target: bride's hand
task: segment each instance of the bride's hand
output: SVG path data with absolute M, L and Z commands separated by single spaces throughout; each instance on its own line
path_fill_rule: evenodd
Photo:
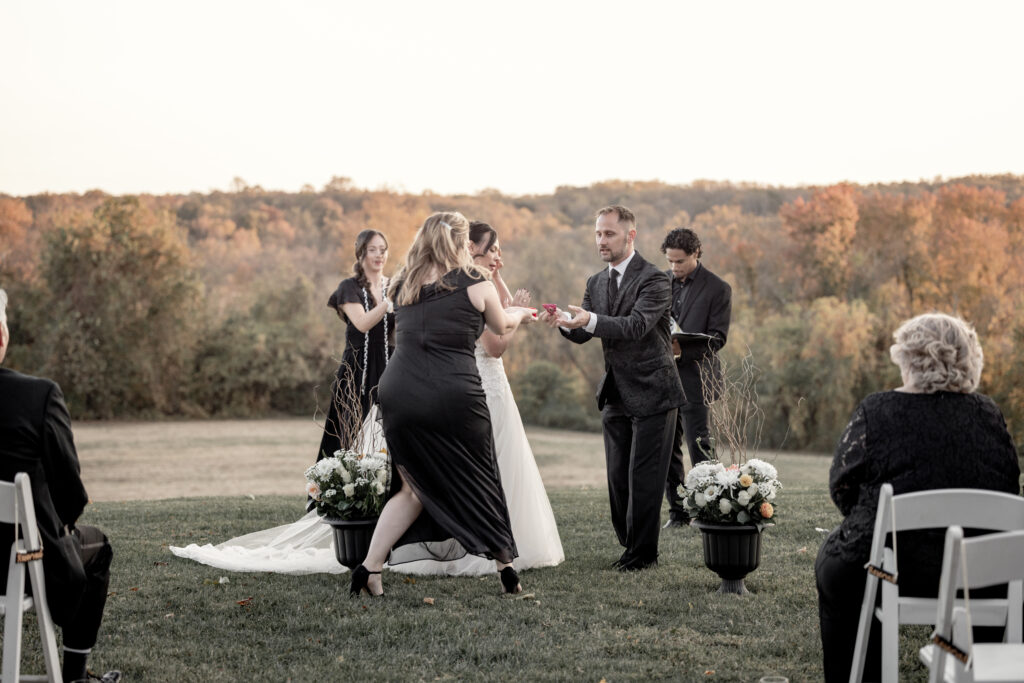
M 512 299 L 512 306 L 527 307 L 531 300 L 531 293 L 526 288 L 520 288 L 515 293 Z
M 515 315 L 520 315 L 520 325 L 524 325 L 529 324 L 538 320 L 535 316 L 536 310 L 531 308 L 519 306 L 513 306 L 505 309 L 506 314 Z

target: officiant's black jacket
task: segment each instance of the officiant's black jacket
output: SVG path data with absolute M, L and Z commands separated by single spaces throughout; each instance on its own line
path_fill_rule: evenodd
M 62 604 L 76 604 L 85 586 L 85 576 L 81 574 L 81 583 L 77 585 L 66 580 L 56 581 L 55 576 L 68 577 L 68 559 L 59 540 L 65 525 L 74 525 L 89 500 L 80 476 L 80 467 L 72 436 L 69 414 L 59 387 L 52 380 L 37 378 L 0 367 L 0 479 L 12 482 L 17 472 L 26 472 L 30 477 L 36 517 L 43 544 L 43 561 L 48 601 L 56 616 Z M 3 551 L 0 567 L 0 585 L 6 585 L 10 544 L 13 539 L 13 525 L 0 524 L 0 547 Z
M 677 408 L 684 402 L 683 392 L 673 360 L 670 336 L 670 278 L 636 252 L 629 263 L 614 301 L 609 301 L 609 276 L 607 267 L 589 278 L 581 307 L 599 316 L 593 335 L 582 329 L 560 330 L 564 336 L 577 343 L 583 343 L 596 336 L 602 340 L 606 373 L 598 389 L 597 398 L 599 410 L 609 401 L 620 400 L 628 414 L 637 417 L 653 415 Z
M 681 354 L 676 363 L 687 402 L 700 403 L 717 398 L 722 380 L 721 366 L 717 353 L 726 343 L 731 317 L 731 286 L 700 263 L 693 273 L 682 306 L 677 306 L 678 295 L 673 301 L 672 314 L 682 332 L 707 334 L 715 338 L 710 341 L 693 341 L 680 343 Z M 711 395 L 705 396 L 705 387 L 701 375 L 702 369 L 708 377 L 708 387 L 712 390 Z M 671 270 L 665 272 L 672 279 Z M 673 286 L 675 296 L 678 285 Z

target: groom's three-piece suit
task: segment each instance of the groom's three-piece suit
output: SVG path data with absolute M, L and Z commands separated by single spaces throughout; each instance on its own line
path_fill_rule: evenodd
M 606 372 L 597 392 L 598 406 L 602 413 L 612 522 L 620 543 L 626 549 L 617 566 L 624 569 L 644 568 L 657 560 L 661 499 L 668 469 L 678 407 L 684 402 L 684 395 L 672 354 L 670 335 L 670 310 L 671 288 L 669 277 L 634 251 L 616 288 L 611 282 L 609 267 L 589 278 L 581 307 L 598 317 L 592 333 L 583 329 L 559 330 L 572 342 L 583 343 L 595 337 L 601 338 Z

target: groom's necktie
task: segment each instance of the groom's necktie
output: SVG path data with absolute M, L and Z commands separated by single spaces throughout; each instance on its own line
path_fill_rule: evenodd
M 609 303 L 612 303 L 616 300 L 619 288 L 618 282 L 620 275 L 619 271 L 615 269 L 611 269 L 608 288 L 609 298 Z

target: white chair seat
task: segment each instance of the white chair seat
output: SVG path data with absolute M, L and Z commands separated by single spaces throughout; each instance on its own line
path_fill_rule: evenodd
M 917 625 L 933 625 L 935 621 L 936 598 L 900 598 L 898 610 L 900 624 Z M 1006 623 L 1007 617 L 1007 600 L 1003 599 L 975 599 L 971 601 L 972 622 L 977 626 L 1000 626 Z M 880 622 L 883 618 L 883 612 L 881 607 L 876 607 L 875 616 Z
M 975 683 L 1002 683 L 1015 682 L 1024 683 L 1024 644 L 1009 643 L 997 644 L 975 644 L 973 649 L 972 672 L 965 670 L 964 665 L 953 657 L 945 657 L 942 680 L 951 682 L 968 681 Z M 919 660 L 930 669 L 935 657 L 936 644 L 929 644 L 919 650 Z
M 997 644 L 983 643 L 974 645 L 972 652 L 972 663 L 975 683 L 991 682 L 1024 682 L 1024 644 L 1008 643 Z

